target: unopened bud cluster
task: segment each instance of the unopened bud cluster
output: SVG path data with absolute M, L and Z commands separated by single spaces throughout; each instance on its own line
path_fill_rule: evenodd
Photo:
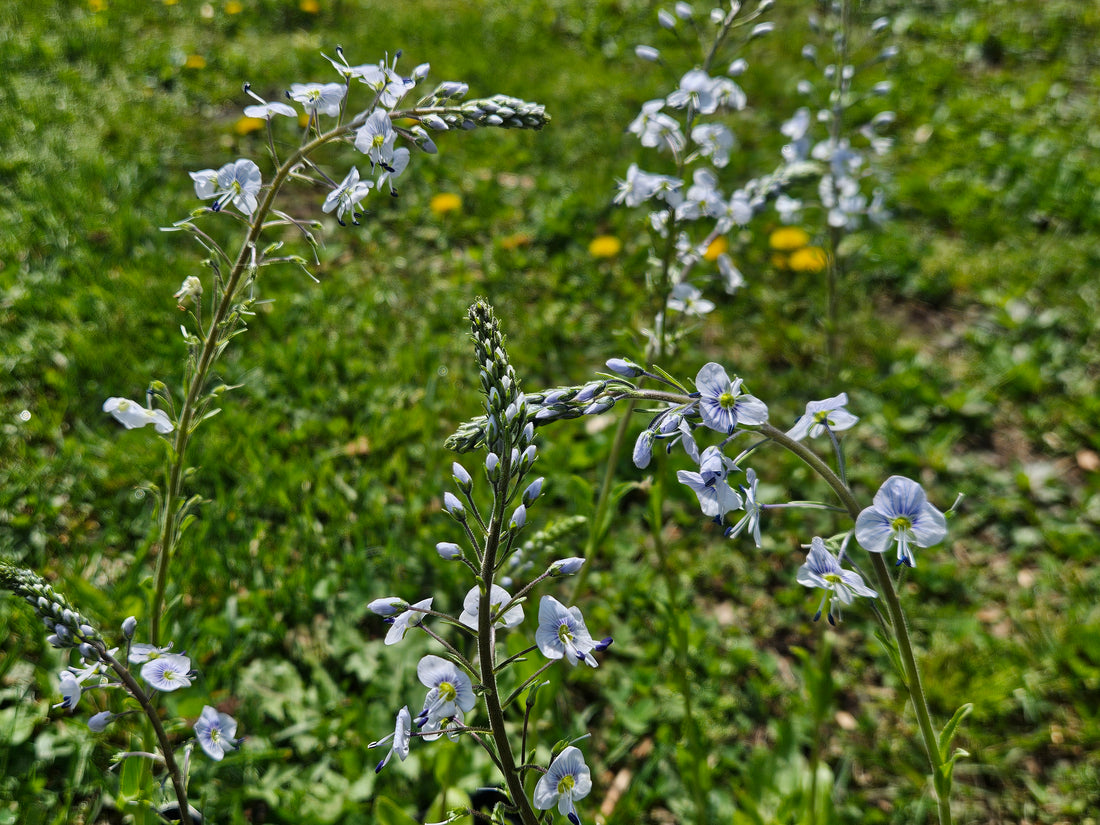
M 33 572 L 0 562 L 0 588 L 8 590 L 24 598 L 50 632 L 48 640 L 55 648 L 79 648 L 86 659 L 94 660 L 98 658 L 91 643 L 101 641 L 100 635 L 88 619 L 74 609 L 65 597 L 58 593 L 40 577 Z

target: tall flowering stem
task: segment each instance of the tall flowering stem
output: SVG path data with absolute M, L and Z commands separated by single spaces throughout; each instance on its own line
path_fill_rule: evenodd
M 287 224 L 288 219 L 281 215 L 269 223 L 277 197 L 288 180 L 313 166 L 312 156 L 325 145 L 355 140 L 356 147 L 369 152 L 372 164 L 386 170 L 380 179 L 395 177 L 403 168 L 400 152 L 408 153 L 408 149 L 391 150 L 388 159 L 362 140 L 366 132 L 381 131 L 393 121 L 411 120 L 435 130 L 486 126 L 539 129 L 548 119 L 542 107 L 502 95 L 460 103 L 447 101 L 465 92 L 465 84 L 444 84 L 418 106 L 402 109 L 367 109 L 346 122 L 339 122 L 329 131 L 319 132 L 317 111 L 310 114 L 314 137 L 306 140 L 279 165 L 272 180 L 248 214 L 247 231 L 224 282 L 211 319 L 203 335 L 197 358 L 189 372 L 186 391 L 175 429 L 162 504 L 151 610 L 151 638 L 154 645 L 160 642 L 162 615 L 170 565 L 179 539 L 180 525 L 188 505 L 182 498 L 182 486 L 188 446 L 210 394 L 206 388 L 211 369 L 239 325 L 248 307 L 241 300 L 242 287 L 251 283 L 259 267 L 275 261 L 265 261 L 258 245 L 263 231 L 270 226 Z M 435 152 L 435 146 L 421 125 L 403 134 L 425 151 Z M 189 219 L 176 225 L 175 229 L 187 229 L 206 239 Z M 306 231 L 306 222 L 288 221 Z M 334 194 L 345 190 L 341 185 Z
M 0 561 L 0 590 L 8 590 L 26 601 L 51 632 L 50 641 L 57 646 L 64 648 L 78 648 L 86 660 L 105 664 L 119 679 L 126 690 L 140 705 L 153 730 L 180 808 L 180 821 L 185 825 L 193 825 L 187 798 L 186 781 L 173 752 L 173 748 L 157 711 L 145 690 L 137 681 L 127 667 L 116 659 L 96 629 L 59 593 L 39 576 L 30 571 Z
M 514 371 L 508 362 L 498 322 L 490 306 L 485 301 L 478 301 L 470 308 L 469 315 L 472 326 L 476 358 L 481 368 L 481 384 L 488 400 L 486 446 L 500 458 L 500 465 L 493 486 L 493 509 L 484 543 L 479 575 L 484 585 L 480 593 L 478 624 L 478 643 L 480 678 L 484 691 L 483 695 L 499 765 L 513 802 L 524 825 L 537 825 L 538 817 L 526 796 L 509 739 L 497 684 L 495 618 L 490 601 L 492 585 L 496 575 L 502 534 L 506 524 L 509 495 L 514 472 L 513 462 L 523 441 L 526 416 L 525 405 Z

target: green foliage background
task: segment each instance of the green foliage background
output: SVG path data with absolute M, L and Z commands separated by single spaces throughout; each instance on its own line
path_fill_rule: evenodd
M 637 42 L 675 49 L 657 36 L 656 4 L 626 0 L 320 2 L 317 14 L 274 0 L 226 4 L 56 1 L 0 7 L 0 451 L 0 553 L 41 572 L 107 627 L 145 609 L 150 499 L 141 485 L 157 482 L 162 454 L 148 431 L 124 432 L 98 409 L 108 395 L 138 397 L 153 377 L 176 387 L 182 353 L 173 293 L 202 257 L 183 236 L 157 231 L 195 207 L 188 171 L 264 154 L 259 136 L 235 134 L 245 79 L 271 100 L 292 82 L 331 78 L 321 52 L 342 44 L 355 63 L 403 48 L 405 67 L 430 60 L 433 80 L 464 79 L 474 95 L 502 92 L 544 103 L 554 120 L 541 134 L 488 131 L 440 137 L 438 157 L 415 156 L 394 204 L 377 197 L 362 228 L 327 227 L 319 285 L 291 267 L 264 270 L 262 310 L 219 368 L 225 382 L 240 385 L 196 444 L 192 488 L 211 500 L 185 538 L 175 582 L 172 633 L 203 671 L 198 689 L 167 702 L 174 714 L 196 716 L 209 696 L 240 719 L 247 746 L 217 769 L 200 762 L 194 780 L 210 822 L 363 823 L 430 819 L 493 775 L 468 744 L 423 746 L 376 778 L 366 744 L 390 730 L 395 709 L 419 698 L 414 671 L 422 641 L 386 649 L 366 601 L 391 593 L 456 611 L 468 584 L 435 559 L 434 542 L 454 537 L 439 505 L 451 465 L 441 440 L 480 406 L 462 313 L 476 295 L 487 295 L 505 322 L 513 361 L 528 388 L 587 380 L 610 355 L 635 354 L 638 341 L 618 331 L 646 318 L 642 216 L 609 207 L 615 180 L 632 160 L 655 164 L 624 131 L 643 101 L 668 91 L 674 79 L 632 56 Z M 898 115 L 887 184 L 894 221 L 864 238 L 863 267 L 845 283 L 845 367 L 831 385 L 820 362 L 822 284 L 769 266 L 766 217 L 737 253 L 749 285 L 720 306 L 700 332 L 701 348 L 665 365 L 690 377 L 710 358 L 735 367 L 779 421 L 794 419 L 807 401 L 846 389 L 862 424 L 846 440 L 857 483 L 867 496 L 891 472 L 918 477 L 941 506 L 968 494 L 948 544 L 922 553 L 905 589 L 935 714 L 942 723 L 965 700 L 976 706 L 960 741 L 974 755 L 957 769 L 957 822 L 1100 822 L 1100 649 L 1098 339 L 1100 231 L 1097 99 L 1100 10 L 1072 0 L 865 2 L 860 18 L 891 14 L 900 51 L 888 104 Z M 702 526 L 691 499 L 668 482 L 667 541 L 684 599 L 671 601 L 644 524 L 644 494 L 627 493 L 580 601 L 593 632 L 617 637 L 599 671 L 571 674 L 544 708 L 546 742 L 591 728 L 595 787 L 584 816 L 593 821 L 667 823 L 689 815 L 682 771 L 691 769 L 673 670 L 686 664 L 705 736 L 705 773 L 717 822 L 801 822 L 812 737 L 824 741 L 833 822 L 930 822 L 935 815 L 899 686 L 856 609 L 836 634 L 810 622 L 817 599 L 792 581 L 811 527 L 794 517 L 768 516 L 763 550 Z M 0 604 L 0 823 L 121 822 L 99 780 L 114 751 L 129 746 L 125 725 L 91 736 L 83 720 L 51 709 L 60 661 L 22 605 Z M 781 123 L 794 109 L 808 2 L 777 3 L 778 34 L 753 43 L 744 82 L 751 109 L 731 122 L 742 144 L 730 170 L 755 173 L 774 167 Z M 571 422 L 546 431 L 542 455 L 549 491 L 531 518 L 589 511 L 613 427 Z M 781 461 L 757 464 L 765 501 L 819 493 L 804 472 Z M 835 700 L 817 716 L 807 687 L 826 639 L 833 651 Z M 591 259 L 586 245 L 602 232 L 621 237 L 625 251 L 611 262 Z M 460 193 L 462 212 L 439 218 L 427 208 L 432 193 Z M 666 638 L 677 622 L 693 643 L 690 662 L 675 662 Z M 317 215 L 324 193 L 297 190 L 290 211 Z M 673 458 L 648 470 L 659 478 L 679 467 Z M 558 549 L 573 556 L 584 536 L 571 536 Z M 618 478 L 645 479 L 624 459 Z

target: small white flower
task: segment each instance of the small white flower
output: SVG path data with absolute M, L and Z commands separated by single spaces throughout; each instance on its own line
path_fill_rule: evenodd
M 494 584 L 490 591 L 490 604 L 493 623 L 498 627 L 511 628 L 520 624 L 524 618 L 524 612 L 521 604 L 514 604 L 501 614 L 500 609 L 512 600 L 511 595 L 501 586 Z M 476 585 L 467 594 L 464 600 L 462 613 L 459 618 L 460 623 L 476 630 L 479 624 L 480 588 Z
M 302 84 L 294 83 L 287 95 L 292 99 L 302 104 L 305 111 L 314 118 L 318 115 L 335 116 L 339 114 L 346 90 L 346 86 L 341 83 L 312 83 Z
M 347 211 L 351 210 L 353 223 L 358 224 L 358 219 L 360 215 L 356 210 L 357 205 L 366 197 L 373 185 L 373 181 L 360 181 L 359 170 L 353 166 L 342 183 L 327 196 L 322 208 L 324 213 L 329 213 L 336 209 L 338 223 L 344 225 L 343 217 Z
M 104 412 L 110 413 L 128 429 L 141 428 L 148 424 L 153 424 L 157 432 L 163 434 L 170 433 L 175 429 L 166 412 L 158 409 L 154 410 L 148 409 L 131 400 L 112 396 L 105 401 L 102 408 Z

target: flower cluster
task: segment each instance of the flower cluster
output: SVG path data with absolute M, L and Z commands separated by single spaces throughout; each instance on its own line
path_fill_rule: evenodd
M 629 207 L 650 206 L 649 223 L 659 246 L 666 246 L 672 254 L 656 254 L 654 264 L 660 271 L 648 279 L 656 288 L 661 302 L 656 331 L 648 332 L 651 351 L 662 351 L 668 327 L 666 313 L 697 317 L 712 311 L 715 304 L 702 298 L 700 288 L 690 280 L 695 266 L 704 260 L 714 262 L 726 293 L 732 293 L 745 282 L 727 251 L 729 244 L 726 238 L 735 228 L 745 226 L 768 197 L 769 192 L 751 183 L 732 189 L 722 182 L 720 173 L 727 165 L 738 140 L 728 124 L 728 115 L 745 109 L 748 99 L 737 81 L 749 64 L 742 58 L 733 59 L 722 72 L 714 68 L 720 45 L 743 44 L 772 30 L 772 24 L 757 21 L 772 2 L 763 0 L 753 12 L 743 14 L 739 2 L 711 12 L 706 24 L 699 22 L 689 2 L 676 3 L 673 12 L 659 10 L 658 19 L 664 29 L 691 28 L 713 44 L 703 44 L 706 61 L 681 73 L 677 87 L 663 97 L 646 101 L 628 129 L 644 147 L 669 155 L 673 171 L 653 172 L 632 163 L 619 183 L 613 202 Z M 664 63 L 662 51 L 650 45 L 638 45 L 636 55 L 647 62 Z
M 434 740 L 445 734 L 453 740 L 467 733 L 480 743 L 485 728 L 470 728 L 466 721 L 482 697 L 493 741 L 494 760 L 504 775 L 512 808 L 545 809 L 555 806 L 574 822 L 580 822 L 573 802 L 587 795 L 592 783 L 579 750 L 571 745 L 557 754 L 536 787 L 532 802 L 525 798 L 522 774 L 536 768 L 515 763 L 503 713 L 510 703 L 526 691 L 528 709 L 523 718 L 523 736 L 526 741 L 530 710 L 540 675 L 558 660 L 598 667 L 596 654 L 608 648 L 612 639 L 594 640 L 578 607 L 565 605 L 549 594 L 541 596 L 533 643 L 518 656 L 497 663 L 497 639 L 500 634 L 522 632 L 527 597 L 539 583 L 579 572 L 585 560 L 575 557 L 556 559 L 513 594 L 519 576 L 534 566 L 529 546 L 517 542 L 527 523 L 528 510 L 541 497 L 544 478 L 528 478 L 539 454 L 534 442 L 534 425 L 540 411 L 559 405 L 587 406 L 616 381 L 594 382 L 592 386 L 539 395 L 537 402 L 522 393 L 507 355 L 497 320 L 488 306 L 479 301 L 470 312 L 485 409 L 471 442 L 488 451 L 481 469 L 492 492 L 492 510 L 485 513 L 474 495 L 474 477 L 461 463 L 453 463 L 451 477 L 456 489 L 443 493 L 443 509 L 462 530 L 461 542 L 441 541 L 435 547 L 440 558 L 467 566 L 477 581 L 463 598 L 461 615 L 454 617 L 433 610 L 431 597 L 411 604 L 398 596 L 374 599 L 367 607 L 390 623 L 386 644 L 400 643 L 410 629 L 419 628 L 442 645 L 446 655 L 427 655 L 420 659 L 416 673 L 427 691 L 419 712 L 413 715 L 407 704 L 398 711 L 393 732 L 371 746 L 391 746 L 376 768 L 379 772 L 396 755 L 401 762 L 408 756 L 413 739 Z M 498 680 L 507 678 L 509 664 L 537 649 L 548 660 L 535 674 L 510 687 L 504 702 Z M 439 634 L 429 619 L 439 619 L 477 640 L 478 657 L 470 660 Z M 571 523 L 538 539 L 548 543 Z
M 855 83 L 858 74 L 890 60 L 897 54 L 896 47 L 875 44 L 889 32 L 889 19 L 877 18 L 870 26 L 868 44 L 855 43 L 849 15 L 841 7 L 841 3 L 826 3 L 824 15 L 811 17 L 811 29 L 822 35 L 823 49 L 812 43 L 803 46 L 802 55 L 820 74 L 815 78 L 799 81 L 798 92 L 808 100 L 780 128 L 788 142 L 781 148 L 782 165 L 788 172 L 810 171 L 818 183 L 812 200 L 781 195 L 774 204 L 783 223 L 798 222 L 805 207 L 815 205 L 823 209 L 828 227 L 851 231 L 859 227 L 864 218 L 880 224 L 887 218 L 882 189 L 876 187 L 869 199 L 865 193 L 864 181 L 874 176 L 865 154 L 852 146 L 853 137 L 861 140 L 875 157 L 883 155 L 891 148 L 893 140 L 882 133 L 895 121 L 894 112 L 878 110 L 857 127 L 850 126 L 854 110 L 892 90 L 888 79 L 872 83 L 865 91 L 858 91 Z M 873 56 L 864 60 L 855 59 L 860 49 L 874 48 Z

